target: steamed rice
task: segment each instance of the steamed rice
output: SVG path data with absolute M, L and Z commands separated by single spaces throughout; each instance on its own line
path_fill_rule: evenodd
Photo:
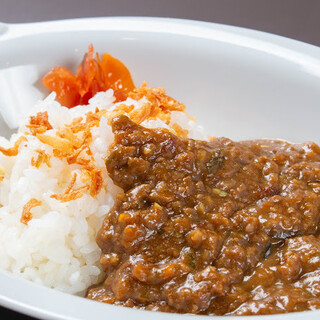
M 120 190 L 108 176 L 104 161 L 109 147 L 113 141 L 113 135 L 109 122 L 110 118 L 119 105 L 133 106 L 133 110 L 139 112 L 146 104 L 150 104 L 147 96 L 139 97 L 138 101 L 129 98 L 124 102 L 114 104 L 113 91 L 101 92 L 91 99 L 88 106 L 78 106 L 72 109 L 63 108 L 56 100 L 54 92 L 34 107 L 30 113 L 34 115 L 40 112 L 46 112 L 52 128 L 44 134 L 54 137 L 60 129 L 67 126 L 81 117 L 85 118 L 90 113 L 105 110 L 105 114 L 98 119 L 98 125 L 90 128 L 92 139 L 89 146 L 92 153 L 94 169 L 101 173 L 102 186 L 96 195 L 91 194 L 87 187 L 80 196 L 70 201 L 59 201 L 58 195 L 63 195 L 74 177 L 72 188 L 76 190 L 83 186 L 82 169 L 79 164 L 69 163 L 62 157 L 54 156 L 53 147 L 46 143 L 41 142 L 39 136 L 32 135 L 27 127 L 30 115 L 25 116 L 17 133 L 12 136 L 10 141 L 0 137 L 0 147 L 12 148 L 19 137 L 25 136 L 26 140 L 20 144 L 17 156 L 7 156 L 0 152 L 0 243 L 0 268 L 21 276 L 37 283 L 69 293 L 80 293 L 93 284 L 98 282 L 102 275 L 102 271 L 99 266 L 100 250 L 95 241 L 96 234 L 106 214 L 113 205 L 115 196 Z M 173 130 L 188 130 L 188 138 L 204 138 L 201 129 L 182 111 L 172 111 L 170 123 L 158 118 L 142 119 L 141 124 L 147 127 L 163 127 Z M 22 213 L 31 199 L 36 199 L 36 205 L 29 210 L 31 215 L 23 224 Z M 33 164 L 39 155 L 39 151 L 51 157 L 41 162 L 38 167 Z

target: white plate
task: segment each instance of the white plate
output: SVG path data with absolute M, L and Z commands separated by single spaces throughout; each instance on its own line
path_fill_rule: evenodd
M 262 138 L 280 138 L 297 142 L 308 140 L 320 142 L 319 128 L 320 110 L 320 48 L 292 40 L 264 33 L 228 26 L 192 21 L 152 18 L 94 18 L 25 24 L 0 24 L 0 108 L 10 104 L 15 111 L 6 119 L 14 124 L 20 105 L 29 105 L 47 93 L 38 80 L 52 67 L 58 64 L 73 68 L 80 62 L 88 44 L 92 42 L 97 52 L 108 52 L 122 60 L 129 68 L 137 85 L 148 79 L 150 86 L 165 86 L 169 94 L 187 104 L 188 112 L 197 118 L 199 123 L 203 124 L 209 134 L 237 139 Z M 97 318 L 136 319 L 191 319 L 190 315 L 177 315 L 145 312 L 103 304 L 51 290 L 18 278 L 0 271 L 0 304 L 10 308 L 30 315 L 47 319 L 93 319 Z M 272 316 L 264 316 L 263 319 L 301 319 L 302 314 L 287 314 Z M 320 311 L 303 313 L 304 320 L 319 319 Z M 0 135 L 9 135 L 9 130 L 0 118 Z M 251 317 L 228 317 L 229 319 L 254 319 Z M 191 316 L 195 320 L 204 318 L 199 316 Z

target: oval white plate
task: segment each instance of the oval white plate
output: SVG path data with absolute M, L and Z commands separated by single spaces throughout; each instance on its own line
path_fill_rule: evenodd
M 0 24 L 0 109 L 12 106 L 5 119 L 14 126 L 20 112 L 47 94 L 39 80 L 50 68 L 58 64 L 75 69 L 87 49 L 89 42 L 93 44 L 97 52 L 108 52 L 120 59 L 129 67 L 137 86 L 147 79 L 150 86 L 164 86 L 169 94 L 186 104 L 189 112 L 204 126 L 208 134 L 236 139 L 265 138 L 280 138 L 296 142 L 308 140 L 320 142 L 319 128 L 320 110 L 320 48 L 274 35 L 233 27 L 193 21 L 155 18 L 93 18 L 26 24 Z M 48 319 L 93 319 L 97 318 L 140 319 L 204 319 L 198 316 L 153 313 L 98 303 L 39 286 L 1 271 L 0 276 L 0 305 L 37 317 Z M 282 315 L 264 316 L 263 320 L 301 319 L 302 313 Z M 320 318 L 320 311 L 303 313 L 303 318 L 308 320 Z M 7 135 L 11 132 L 0 117 L 0 135 Z M 249 320 L 253 317 L 227 317 L 231 319 Z

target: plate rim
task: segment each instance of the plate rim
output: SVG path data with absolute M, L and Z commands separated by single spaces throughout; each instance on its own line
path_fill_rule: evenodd
M 205 38 L 212 40 L 227 42 L 240 46 L 244 46 L 278 56 L 315 70 L 320 74 L 320 48 L 311 44 L 264 32 L 235 26 L 193 20 L 170 18 L 148 17 L 92 17 L 85 18 L 45 21 L 26 23 L 0 23 L 0 46 L 9 40 L 18 40 L 22 37 L 38 34 L 49 34 L 55 32 L 61 32 L 85 30 L 154 32 Z M 100 303 L 50 289 L 36 284 L 5 271 L 0 270 L 0 304 L 10 309 L 35 317 L 50 319 L 91 319 L 92 317 L 110 313 L 110 317 L 114 315 L 121 319 L 129 317 L 133 320 L 148 319 L 150 312 L 109 305 Z M 204 316 L 173 314 L 159 313 L 153 312 L 152 316 L 155 320 L 173 319 L 185 319 L 192 316 L 194 320 L 203 319 Z M 265 320 L 273 320 L 286 319 L 291 320 L 301 318 L 301 312 L 288 314 L 261 316 Z M 320 310 L 303 312 L 303 316 L 307 319 L 317 318 L 320 314 Z M 231 320 L 252 320 L 251 316 L 227 317 Z M 27 285 L 30 294 L 24 295 L 24 289 Z M 54 304 L 42 299 L 48 296 Z M 215 319 L 225 319 L 225 317 L 215 317 Z M 72 309 L 71 305 L 75 305 L 76 309 Z

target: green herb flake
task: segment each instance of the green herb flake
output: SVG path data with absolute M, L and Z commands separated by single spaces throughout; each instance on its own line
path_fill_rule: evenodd
M 213 190 L 213 194 L 214 193 L 220 196 L 221 197 L 225 197 L 229 194 L 228 193 L 222 190 L 217 188 L 213 188 L 212 192 Z
M 196 269 L 196 259 L 194 253 L 191 253 L 188 255 L 189 265 L 193 270 Z
M 219 150 L 215 152 L 215 153 L 211 158 L 206 164 L 207 169 L 211 170 L 213 169 L 217 170 L 218 169 L 223 165 L 225 161 L 225 157 L 221 155 L 221 150 Z

